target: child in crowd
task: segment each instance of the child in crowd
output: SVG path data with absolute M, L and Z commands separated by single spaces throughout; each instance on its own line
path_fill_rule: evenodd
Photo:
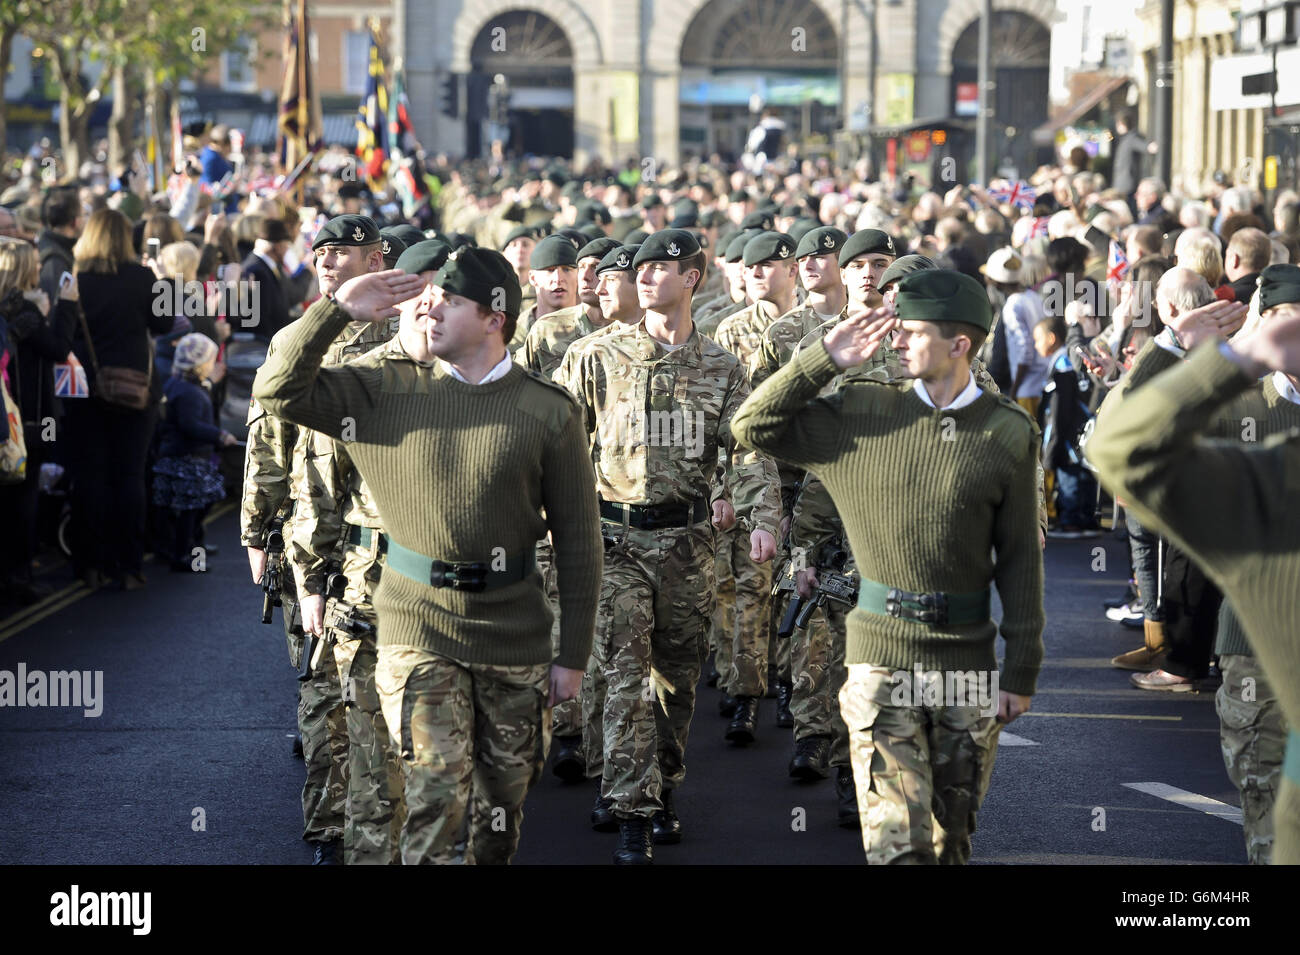
M 1060 316 L 1048 316 L 1033 327 L 1033 341 L 1037 353 L 1049 362 L 1049 375 L 1040 408 L 1040 423 L 1043 433 L 1043 467 L 1055 475 L 1057 526 L 1048 532 L 1048 537 L 1070 539 L 1096 536 L 1100 532 L 1096 516 L 1097 487 L 1094 475 L 1084 466 L 1078 440 L 1091 415 L 1088 404 L 1091 380 L 1079 372 L 1071 361 L 1066 348 L 1066 321 Z
M 171 374 L 163 389 L 166 401 L 160 436 L 159 459 L 154 467 L 153 501 L 156 506 L 170 510 L 172 521 L 171 570 L 186 573 L 203 565 L 195 564 L 193 551 L 203 516 L 211 504 L 225 497 L 221 475 L 213 460 L 215 444 L 224 447 L 236 443 L 234 436 L 212 424 L 213 414 L 208 388 L 218 349 L 212 339 L 193 331 L 177 341 Z

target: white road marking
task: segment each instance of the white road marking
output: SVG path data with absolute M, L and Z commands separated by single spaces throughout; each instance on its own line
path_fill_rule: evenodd
M 1214 799 L 1180 789 L 1166 784 L 1153 782 L 1125 783 L 1125 787 L 1175 803 L 1239 825 L 1243 825 L 1242 810 Z
M 1030 740 L 1003 730 L 998 736 L 998 740 L 999 746 L 1026 746 L 1039 745 L 1037 741 Z

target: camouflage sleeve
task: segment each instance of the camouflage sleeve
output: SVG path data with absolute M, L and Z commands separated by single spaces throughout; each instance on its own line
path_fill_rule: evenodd
M 240 526 L 242 546 L 263 548 L 266 529 L 280 512 L 289 497 L 291 456 L 296 430 L 295 426 L 269 413 L 255 399 L 250 407 L 242 493 Z
M 768 456 L 745 448 L 736 441 L 731 429 L 731 420 L 750 393 L 744 373 L 737 363 L 732 369 L 720 421 L 720 443 L 724 445 L 727 453 L 726 472 L 731 502 L 739 519 L 743 520 L 751 530 L 765 530 L 777 537 L 781 513 L 780 481 L 774 461 Z
M 750 357 L 747 372 L 751 389 L 755 389 L 780 369 L 780 357 L 778 347 L 770 335 L 764 334 L 759 346 Z
M 792 548 L 802 548 L 807 557 L 807 566 L 815 567 L 828 546 L 843 541 L 844 535 L 842 523 L 828 491 L 823 483 L 809 472 L 801 488 L 793 508 L 790 536 Z
M 301 456 L 302 480 L 295 484 L 295 516 L 291 535 L 286 541 L 286 553 L 295 570 L 296 579 L 302 593 L 319 596 L 325 592 L 326 567 L 331 560 L 339 560 L 343 510 L 347 502 L 347 490 L 338 459 L 341 449 L 333 440 L 318 432 L 303 431 L 294 453 Z

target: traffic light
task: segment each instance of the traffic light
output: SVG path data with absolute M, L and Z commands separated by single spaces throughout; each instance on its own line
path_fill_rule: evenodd
M 458 118 L 459 112 L 459 77 L 455 74 L 449 74 L 443 79 L 441 94 L 441 114 L 450 118 Z

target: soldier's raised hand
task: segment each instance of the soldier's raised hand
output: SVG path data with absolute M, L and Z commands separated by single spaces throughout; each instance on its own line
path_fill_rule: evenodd
M 842 370 L 857 366 L 871 357 L 889 333 L 900 327 L 900 323 L 889 306 L 877 308 L 848 315 L 825 336 L 824 344 L 836 366 Z
M 1245 336 L 1240 336 L 1231 342 L 1231 349 L 1248 375 L 1257 379 L 1275 370 L 1293 376 L 1300 376 L 1300 303 L 1285 303 L 1275 307 L 1257 329 Z
M 1170 317 L 1167 323 L 1176 333 L 1183 349 L 1191 350 L 1204 341 L 1215 338 L 1225 338 L 1236 332 L 1245 321 L 1248 310 L 1245 302 L 1216 301 L 1211 303 Z
M 372 323 L 380 323 L 399 315 L 397 305 L 420 293 L 425 283 L 418 274 L 413 275 L 396 269 L 359 275 L 343 283 L 334 295 L 335 300 L 354 320 Z

